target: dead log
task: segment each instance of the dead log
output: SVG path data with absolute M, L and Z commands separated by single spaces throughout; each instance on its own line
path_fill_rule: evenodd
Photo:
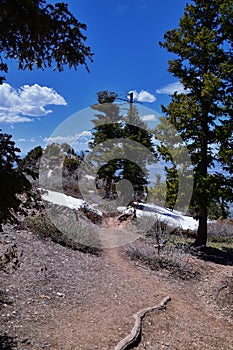
M 121 214 L 118 218 L 118 219 L 120 222 L 127 221 L 129 218 L 133 218 L 133 214 L 128 214 L 125 213 Z
M 128 335 L 123 339 L 115 346 L 114 350 L 127 350 L 131 349 L 137 344 L 139 339 L 141 335 L 142 324 L 142 320 L 146 314 L 147 313 L 156 309 L 158 310 L 165 309 L 167 303 L 172 299 L 169 297 L 165 297 L 160 304 L 150 307 L 141 310 L 135 313 L 133 316 L 135 320 L 135 323 L 130 334 Z

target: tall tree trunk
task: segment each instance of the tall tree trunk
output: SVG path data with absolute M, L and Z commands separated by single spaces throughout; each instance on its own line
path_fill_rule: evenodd
M 205 184 L 202 188 L 202 192 L 199 199 L 199 224 L 197 233 L 197 237 L 195 241 L 195 246 L 206 246 L 207 240 L 207 227 L 208 209 L 208 205 L 207 194 Z M 201 121 L 202 133 L 200 140 L 201 142 L 201 150 L 200 175 L 203 182 L 206 178 L 208 173 L 208 147 L 207 136 L 209 132 L 208 124 L 207 119 L 208 121 L 208 106 L 206 106 L 206 112 L 204 113 Z M 207 72 L 207 67 L 206 70 Z
M 110 196 L 112 189 L 112 177 L 113 176 L 109 175 L 106 180 L 105 191 L 105 197 L 103 198 L 109 199 L 110 197 Z
M 197 237 L 195 241 L 195 245 L 198 246 L 206 246 L 207 240 L 207 218 L 208 214 L 207 205 L 203 204 L 200 204 L 199 209 L 199 224 L 198 228 Z

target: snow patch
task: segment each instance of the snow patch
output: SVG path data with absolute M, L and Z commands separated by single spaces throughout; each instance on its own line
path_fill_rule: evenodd
M 157 205 L 151 203 L 147 203 L 145 204 L 141 203 L 140 205 L 139 203 L 139 209 L 136 209 L 136 214 L 138 218 L 147 217 L 154 217 L 160 221 L 161 221 L 165 222 L 171 226 L 178 227 L 185 230 L 191 230 L 196 231 L 198 227 L 198 221 L 193 218 L 175 210 L 173 211 L 167 208 L 161 207 Z M 124 207 L 118 207 L 117 209 L 121 212 L 125 212 L 126 208 Z
M 198 221 L 193 218 L 175 210 L 173 211 L 167 208 L 161 207 L 157 205 L 150 203 L 141 203 L 136 210 L 136 214 L 138 218 L 147 217 L 153 217 L 161 221 L 165 222 L 171 226 L 178 227 L 185 230 L 191 230 L 196 231 L 198 227 Z M 91 205 L 84 200 L 75 198 L 56 191 L 46 190 L 41 189 L 42 198 L 47 201 L 51 202 L 55 204 L 68 207 L 72 209 L 77 209 L 84 208 L 89 211 L 95 213 L 100 216 L 103 215 L 101 211 L 95 208 L 97 204 L 95 203 Z M 120 212 L 125 213 L 128 209 L 125 207 L 119 207 L 116 209 Z
M 58 205 L 65 206 L 71 209 L 75 209 L 77 210 L 81 208 L 85 208 L 85 209 L 95 213 L 98 215 L 102 216 L 102 212 L 95 208 L 91 205 L 84 201 L 84 200 L 72 197 L 59 192 L 48 190 L 42 190 L 42 199 L 53 203 Z
M 89 180 L 95 180 L 95 177 L 91 175 L 86 174 L 85 177 Z

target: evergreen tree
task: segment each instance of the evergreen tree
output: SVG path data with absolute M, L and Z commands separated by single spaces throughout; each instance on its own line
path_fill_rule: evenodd
M 186 146 L 173 125 L 164 117 L 160 117 L 160 122 L 153 131 L 157 142 L 157 149 L 159 156 L 165 163 L 164 169 L 166 174 L 166 206 L 171 209 L 175 208 L 182 211 L 186 211 L 188 203 L 186 194 L 192 191 L 192 170 L 191 161 Z
M 187 147 L 190 153 L 194 167 L 195 179 L 193 195 L 193 202 L 198 204 L 199 226 L 195 245 L 206 245 L 207 239 L 207 225 L 208 207 L 216 197 L 216 188 L 220 188 L 221 195 L 224 196 L 224 200 L 229 199 L 229 191 L 222 190 L 229 183 L 227 177 L 214 171 L 215 162 L 219 160 L 223 163 L 227 162 L 226 152 L 229 145 L 229 136 L 223 148 L 222 134 L 230 134 L 229 125 L 232 121 L 232 76 L 233 68 L 232 45 L 232 23 L 233 13 L 232 0 L 194 0 L 185 6 L 184 16 L 180 19 L 179 27 L 165 33 L 164 42 L 159 44 L 170 52 L 175 54 L 179 57 L 169 61 L 169 72 L 179 79 L 186 89 L 186 93 L 176 93 L 172 96 L 172 100 L 168 107 L 162 107 L 168 119 L 176 128 L 183 140 L 187 142 Z M 221 149 L 222 153 L 221 160 L 216 149 Z
M 33 179 L 34 179 L 38 178 L 39 174 L 39 172 L 40 158 L 41 158 L 43 153 L 43 149 L 41 146 L 37 146 L 30 151 L 28 153 L 19 163 L 19 169 L 25 172 L 29 175 L 31 175 Z
M 119 106 L 114 103 L 118 95 L 114 92 L 110 92 L 105 90 L 97 93 L 97 98 L 98 104 L 93 105 L 91 108 L 99 113 L 94 114 L 96 118 L 93 121 L 94 125 L 93 138 L 92 142 L 88 143 L 93 150 L 97 146 L 96 150 L 97 150 L 95 159 L 97 163 L 103 165 L 99 168 L 98 175 L 96 180 L 97 186 L 101 187 L 98 184 L 102 183 L 104 188 L 105 193 L 104 197 L 108 199 L 113 193 L 113 181 L 118 179 L 116 173 L 119 168 L 119 161 L 115 155 L 114 149 L 112 150 L 113 158 L 107 162 L 107 163 L 103 161 L 106 153 L 110 153 L 113 145 L 111 143 L 110 147 L 106 147 L 106 142 L 104 146 L 103 143 L 110 140 L 118 139 L 122 137 L 122 126 L 120 113 Z
M 152 133 L 149 131 L 147 126 L 140 116 L 136 107 L 131 99 L 129 110 L 127 114 L 124 119 L 123 133 L 123 137 L 129 140 L 134 142 L 128 145 L 128 153 L 130 153 L 130 160 L 122 160 L 122 169 L 121 174 L 123 178 L 129 180 L 133 187 L 134 191 L 134 200 L 142 199 L 144 196 L 145 190 L 148 183 L 147 179 L 148 173 L 147 166 L 155 161 L 156 157 L 156 153 L 154 147 L 152 139 Z
M 0 230 L 2 230 L 2 224 L 8 221 L 13 222 L 17 221 L 15 214 L 19 209 L 21 201 L 19 195 L 25 192 L 29 194 L 31 189 L 31 185 L 29 181 L 21 170 L 17 166 L 19 163 L 19 157 L 18 153 L 21 151 L 16 147 L 15 148 L 15 143 L 11 140 L 12 136 L 1 132 L 0 129 Z
M 156 178 L 155 185 L 149 189 L 149 194 L 154 203 L 160 205 L 160 206 L 164 206 L 166 199 L 167 188 L 166 183 L 162 181 L 161 176 L 160 174 L 155 174 Z
M 69 68 L 77 69 L 78 65 L 83 65 L 88 69 L 86 59 L 92 60 L 93 55 L 89 47 L 84 45 L 86 38 L 83 34 L 83 30 L 86 30 L 86 25 L 79 22 L 69 10 L 67 4 L 63 3 L 58 3 L 54 4 L 48 3 L 44 0 L 34 0 L 30 1 L 22 0 L 0 1 L 0 55 L 0 71 L 8 72 L 7 60 L 16 59 L 20 70 L 44 69 L 52 66 L 59 71 L 62 71 L 67 64 Z M 4 79 L 4 77 L 0 77 L 0 84 Z
M 93 109 L 99 112 L 93 122 L 95 126 L 93 134 L 94 136 L 93 140 L 90 144 L 90 147 L 93 148 L 98 145 L 98 152 L 96 152 L 96 161 L 100 163 L 107 153 L 110 160 L 99 169 L 98 178 L 104 181 L 105 197 L 109 198 L 110 194 L 115 191 L 115 183 L 123 179 L 128 180 L 132 185 L 134 192 L 134 197 L 130 200 L 142 198 L 147 184 L 147 175 L 146 165 L 154 161 L 154 151 L 152 139 L 152 134 L 147 130 L 147 126 L 142 120 L 137 109 L 133 104 L 131 99 L 128 111 L 124 117 L 120 113 L 120 108 L 118 104 L 114 103 L 117 98 L 117 94 L 113 92 L 102 91 L 97 94 L 99 104 L 92 106 Z M 122 149 L 110 141 L 115 139 L 121 139 L 125 141 Z M 104 144 L 102 148 L 103 142 L 110 140 L 109 147 Z M 128 198 L 126 187 L 123 197 Z

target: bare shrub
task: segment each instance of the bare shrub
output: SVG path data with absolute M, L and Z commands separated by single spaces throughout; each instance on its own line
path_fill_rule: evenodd
M 193 271 L 189 263 L 189 254 L 188 254 L 190 245 L 186 238 L 182 232 L 176 231 L 176 234 L 173 234 L 165 222 L 160 222 L 158 219 L 154 225 L 147 234 L 146 238 L 133 243 L 129 245 L 126 252 L 132 260 L 138 260 L 149 267 L 154 270 L 164 269 L 177 276 L 185 280 L 187 280 L 198 276 L 197 272 Z
M 208 240 L 212 242 L 225 243 L 233 243 L 233 220 L 231 219 L 226 219 L 224 220 L 219 220 L 208 223 Z
M 222 281 L 222 284 L 216 287 L 212 295 L 216 301 L 219 306 L 223 309 L 223 307 L 228 314 L 229 312 L 229 315 L 233 316 L 233 272 L 231 277 L 230 275 L 226 280 Z
M 22 252 L 19 252 L 17 246 L 14 244 L 3 244 L 3 248 L 0 249 L 0 269 L 2 269 L 6 272 L 10 272 L 11 273 L 15 270 L 20 267 Z

